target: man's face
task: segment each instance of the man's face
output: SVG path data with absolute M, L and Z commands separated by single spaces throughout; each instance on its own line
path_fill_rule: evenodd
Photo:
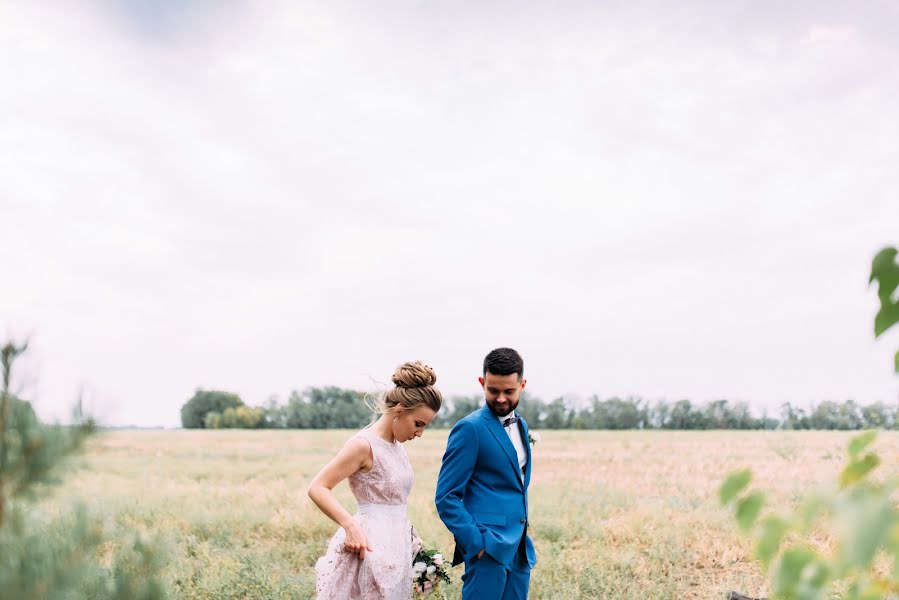
M 504 417 L 510 414 L 518 405 L 521 392 L 526 386 L 526 379 L 520 379 L 517 373 L 509 375 L 495 375 L 488 371 L 484 377 L 480 377 L 479 381 L 485 392 L 485 401 L 493 413 L 500 417 Z

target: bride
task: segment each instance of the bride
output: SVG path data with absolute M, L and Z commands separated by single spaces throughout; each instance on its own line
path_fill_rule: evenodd
M 394 385 L 379 397 L 376 408 L 381 418 L 351 437 L 339 452 L 312 480 L 308 493 L 313 502 L 340 527 L 330 541 L 326 553 L 315 564 L 317 600 L 410 600 L 412 593 L 411 561 L 420 548 L 420 541 L 406 517 L 406 503 L 413 481 L 412 467 L 402 444 L 421 436 L 441 407 L 442 395 L 435 386 L 436 374 L 432 368 L 418 361 L 405 363 L 397 368 L 392 378 Z M 331 490 L 346 478 L 358 505 L 357 515 L 352 516 L 339 502 Z

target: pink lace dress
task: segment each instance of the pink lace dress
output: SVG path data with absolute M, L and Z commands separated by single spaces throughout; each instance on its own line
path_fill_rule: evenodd
M 354 517 L 360 524 L 373 551 L 367 552 L 364 560 L 359 560 L 358 555 L 342 551 L 346 533 L 341 527 L 329 542 L 326 554 L 318 560 L 315 566 L 317 600 L 410 600 L 412 593 L 411 567 L 413 555 L 419 549 L 413 546 L 413 531 L 406 515 L 406 502 L 413 483 L 413 471 L 403 444 L 386 442 L 370 429 L 364 429 L 356 435 L 368 441 L 372 449 L 373 465 L 371 471 L 354 473 L 347 479 L 358 504 L 358 511 Z

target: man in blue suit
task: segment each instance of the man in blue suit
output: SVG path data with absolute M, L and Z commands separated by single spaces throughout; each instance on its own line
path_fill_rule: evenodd
M 525 385 L 523 359 L 514 349 L 500 348 L 490 352 L 484 360 L 482 376 L 479 381 L 485 393 L 485 406 L 457 422 L 449 436 L 438 479 L 435 500 L 439 516 L 454 536 L 456 543 L 453 566 L 464 561 L 462 600 L 517 600 L 527 598 L 531 568 L 537 563 L 532 540 L 527 536 L 528 520 L 527 492 L 531 475 L 530 447 L 527 423 L 514 413 Z

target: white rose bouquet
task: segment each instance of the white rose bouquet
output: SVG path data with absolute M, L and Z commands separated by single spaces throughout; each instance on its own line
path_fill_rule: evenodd
M 447 583 L 452 582 L 444 567 L 444 556 L 435 549 L 426 550 L 422 548 L 416 555 L 413 561 L 411 573 L 412 573 L 413 593 L 416 598 L 424 598 L 438 589 L 441 580 Z

